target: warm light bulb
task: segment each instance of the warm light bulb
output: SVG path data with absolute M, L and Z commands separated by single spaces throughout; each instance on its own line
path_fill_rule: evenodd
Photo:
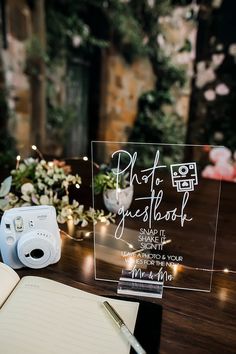
M 81 186 L 77 183 L 76 182 L 75 186 L 78 190 L 80 187 Z
M 35 151 L 37 150 L 37 146 L 35 145 L 33 145 L 31 146 L 32 150 L 36 150 Z
M 51 161 L 49 161 L 48 164 L 49 167 L 53 167 L 54 163 Z
M 88 157 L 86 156 L 84 156 L 83 159 L 84 161 L 88 161 Z
M 21 160 L 21 156 L 19 155 L 17 155 L 16 158 L 17 161 L 20 161 Z
M 227 268 L 226 268 L 222 271 L 225 273 L 229 273 L 229 269 Z

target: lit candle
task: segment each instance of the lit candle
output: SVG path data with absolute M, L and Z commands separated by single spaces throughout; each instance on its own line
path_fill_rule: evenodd
M 36 151 L 41 159 L 43 160 L 44 158 L 42 154 L 39 149 L 38 149 L 36 145 L 33 145 L 31 146 L 32 150 Z
M 18 155 L 16 157 L 16 169 L 20 168 L 19 167 L 19 165 L 21 158 L 21 157 L 22 156 Z

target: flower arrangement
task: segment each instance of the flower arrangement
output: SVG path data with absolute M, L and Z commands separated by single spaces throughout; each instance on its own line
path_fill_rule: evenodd
M 95 222 L 99 221 L 108 223 L 113 220 L 113 214 L 110 213 L 106 215 L 103 210 L 95 210 L 91 207 L 87 210 L 76 200 L 71 196 L 71 187 L 79 188 L 82 182 L 80 176 L 71 174 L 71 168 L 63 161 L 54 160 L 47 162 L 43 159 L 28 158 L 18 164 L 16 169 L 11 171 L 11 175 L 2 183 L 0 191 L 0 210 L 4 211 L 11 208 L 16 207 L 36 205 L 53 205 L 57 212 L 57 222 L 64 223 L 69 220 L 73 220 L 74 224 L 84 227 L 90 222 Z
M 210 161 L 214 164 L 208 165 L 206 166 L 202 172 L 203 177 L 212 179 L 229 181 L 236 182 L 236 154 L 235 152 L 232 158 L 232 153 L 228 148 L 224 147 L 220 147 L 218 148 L 212 148 L 209 153 L 209 157 Z

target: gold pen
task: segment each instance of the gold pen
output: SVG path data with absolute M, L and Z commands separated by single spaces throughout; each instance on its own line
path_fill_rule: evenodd
M 106 301 L 104 301 L 103 304 L 104 307 L 107 312 L 120 329 L 122 333 L 130 345 L 133 347 L 137 354 L 146 354 L 146 352 L 142 347 L 135 337 L 129 330 L 127 326 L 125 324 L 123 320 L 113 307 Z

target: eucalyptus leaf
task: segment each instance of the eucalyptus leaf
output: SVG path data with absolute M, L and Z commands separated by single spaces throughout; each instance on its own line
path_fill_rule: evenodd
M 1 184 L 0 193 L 0 197 L 2 197 L 6 196 L 9 192 L 11 188 L 12 180 L 12 176 L 10 176 L 6 178 Z

